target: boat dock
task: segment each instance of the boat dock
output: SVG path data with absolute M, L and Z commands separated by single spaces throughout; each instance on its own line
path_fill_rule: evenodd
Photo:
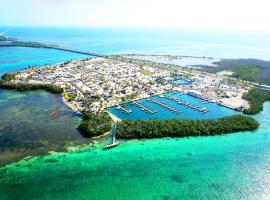
M 140 108 L 141 108 L 141 110 L 149 113 L 152 114 L 156 113 L 156 111 L 149 108 L 136 101 L 132 101 L 132 104 Z
M 224 104 L 225 103 L 218 102 L 217 104 L 226 108 L 241 112 L 242 112 L 242 109 L 244 108 L 239 107 L 239 108 Z
M 160 105 L 160 106 L 165 108 L 178 114 L 179 114 L 182 112 L 180 111 L 179 110 L 164 103 L 160 101 L 154 99 L 150 97 L 151 98 L 147 98 L 148 101 L 156 104 Z
M 162 95 L 159 97 L 164 98 L 165 98 L 174 102 L 180 105 L 182 105 L 186 107 L 200 112 L 203 113 L 210 112 L 205 108 L 201 108 L 191 104 L 188 102 L 183 101 L 176 98 L 177 97 L 171 97 L 166 95 Z
M 103 148 L 104 150 L 115 147 L 116 146 L 119 144 L 116 140 L 116 124 L 114 124 L 112 128 L 112 134 L 111 135 L 112 139 L 112 143 L 107 145 Z
M 117 106 L 116 104 L 116 109 L 120 110 L 128 114 L 133 112 L 131 111 L 133 110 L 127 109 L 125 108 L 118 104 Z

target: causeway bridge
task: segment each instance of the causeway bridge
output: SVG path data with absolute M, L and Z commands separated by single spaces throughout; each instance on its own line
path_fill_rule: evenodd
M 68 48 L 58 46 L 54 45 L 42 44 L 43 43 L 20 42 L 6 42 L 4 43 L 0 43 L 0 47 L 23 47 L 40 48 L 55 49 L 57 50 L 69 52 L 81 54 L 86 55 L 97 57 L 105 57 L 105 55 L 94 53 L 96 52 L 91 52 L 79 50 Z

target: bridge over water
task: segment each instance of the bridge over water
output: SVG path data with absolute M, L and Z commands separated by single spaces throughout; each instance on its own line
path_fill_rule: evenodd
M 0 43 L 0 47 L 24 47 L 37 48 L 41 48 L 54 49 L 69 52 L 81 54 L 86 55 L 98 57 L 105 57 L 105 55 L 94 53 L 96 52 L 91 52 L 79 50 L 69 48 L 61 47 L 54 45 L 50 45 L 38 43 L 34 43 L 20 42 L 7 42 L 3 43 Z

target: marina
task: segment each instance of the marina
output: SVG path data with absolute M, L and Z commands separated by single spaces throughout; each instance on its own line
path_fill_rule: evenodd
M 123 111 L 121 112 L 130 113 L 132 112 L 132 110 L 128 109 L 125 108 L 120 105 L 117 105 L 116 107 L 117 109 Z
M 214 103 L 229 109 L 232 109 L 233 110 L 242 112 L 244 108 L 243 106 L 237 107 L 239 108 L 228 105 L 225 104 L 221 101 L 217 102 L 216 100 L 204 98 L 199 96 L 197 96 L 191 95 L 194 97 L 202 100 L 201 102 L 205 104 L 212 103 Z
M 158 101 L 152 98 L 147 98 L 147 101 L 157 104 L 160 106 L 165 108 L 169 110 L 170 111 L 172 111 L 178 114 L 179 114 L 182 112 L 180 111 L 179 110 L 164 103 L 160 101 Z
M 119 106 L 114 106 L 109 108 L 108 111 L 120 119 L 170 119 L 174 118 L 179 119 L 210 119 L 233 115 L 239 113 L 236 111 L 228 107 L 221 105 L 217 102 L 211 102 L 207 100 L 199 98 L 186 94 L 181 91 L 172 90 L 165 93 L 160 94 L 149 97 L 151 98 L 136 99 L 136 101 L 130 101 L 124 103 L 124 108 L 126 111 L 119 109 Z M 123 104 L 120 106 L 123 107 Z
M 145 106 L 140 103 L 139 103 L 136 101 L 132 101 L 132 103 L 140 108 L 141 108 L 141 110 L 149 113 L 152 114 L 156 113 L 156 111 L 149 108 Z
M 180 105 L 183 105 L 188 108 L 198 111 L 202 113 L 205 113 L 209 111 L 205 108 L 198 107 L 193 105 L 188 102 L 185 102 L 178 99 L 174 97 L 172 97 L 165 95 L 160 95 L 161 98 L 165 98 L 175 102 Z

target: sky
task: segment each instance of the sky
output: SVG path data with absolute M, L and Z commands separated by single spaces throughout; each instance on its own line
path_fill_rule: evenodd
M 270 14 L 269 10 L 270 4 L 268 0 L 174 0 L 0 0 L 0 25 L 5 26 L 105 26 L 128 27 L 142 27 L 181 28 L 200 29 L 233 30 L 243 30 L 270 31 L 269 21 L 270 19 Z

